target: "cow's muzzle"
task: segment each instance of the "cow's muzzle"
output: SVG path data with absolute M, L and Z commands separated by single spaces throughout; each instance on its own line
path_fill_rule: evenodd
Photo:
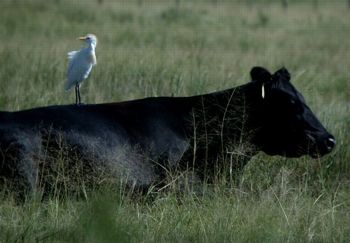
M 332 151 L 336 144 L 336 141 L 334 137 L 332 136 L 329 137 L 324 141 L 325 145 L 324 143 L 326 153 L 328 153 Z
M 313 158 L 317 158 L 321 157 L 326 154 L 330 153 L 334 148 L 336 144 L 336 142 L 335 138 L 331 135 L 328 135 L 324 137 L 324 138 L 317 141 L 317 145 L 316 148 L 311 155 Z

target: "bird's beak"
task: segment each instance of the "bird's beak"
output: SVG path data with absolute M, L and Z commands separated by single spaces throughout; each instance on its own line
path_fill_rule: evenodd
M 77 40 L 86 40 L 87 37 L 85 36 L 81 37 L 78 37 Z

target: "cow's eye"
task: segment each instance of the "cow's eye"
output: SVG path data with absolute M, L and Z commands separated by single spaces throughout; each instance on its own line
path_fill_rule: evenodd
M 292 99 L 289 100 L 289 105 L 293 110 L 298 111 L 300 110 L 300 106 L 299 103 L 296 102 L 296 100 Z
M 290 102 L 290 106 L 293 111 L 298 114 L 301 114 L 303 111 L 302 105 L 300 103 L 293 99 L 291 99 Z

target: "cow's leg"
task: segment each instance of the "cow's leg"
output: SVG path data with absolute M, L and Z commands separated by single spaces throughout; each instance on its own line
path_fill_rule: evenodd
M 17 200 L 22 201 L 29 195 L 30 195 L 36 191 L 37 177 L 37 168 L 36 164 L 33 159 L 33 153 L 27 150 L 29 146 L 27 144 L 19 142 L 17 139 L 11 138 L 10 140 L 2 139 L 0 144 L 1 154 L 0 158 L 1 169 L 0 173 L 1 179 L 1 187 L 8 193 L 13 196 Z
M 26 155 L 24 154 L 18 166 L 19 166 L 18 170 L 19 174 L 18 173 L 18 178 L 21 183 L 19 184 L 20 186 L 20 192 L 30 196 L 36 192 L 38 188 L 37 189 L 38 175 L 38 168 L 37 164 L 33 159 L 31 155 Z

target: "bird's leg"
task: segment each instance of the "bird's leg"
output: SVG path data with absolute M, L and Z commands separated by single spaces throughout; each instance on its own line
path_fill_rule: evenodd
M 80 86 L 81 85 L 77 84 L 78 98 L 78 104 L 81 105 L 81 101 L 80 90 Z
M 76 101 L 76 105 L 80 104 L 78 102 L 78 89 L 79 85 L 77 84 L 76 83 L 75 88 Z

